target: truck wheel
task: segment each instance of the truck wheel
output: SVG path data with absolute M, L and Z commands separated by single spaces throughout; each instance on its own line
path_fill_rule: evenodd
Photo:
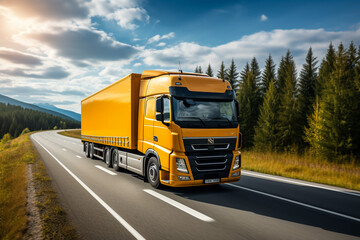
M 147 176 L 148 180 L 152 187 L 157 188 L 159 188 L 160 184 L 159 173 L 159 167 L 157 159 L 155 157 L 151 157 L 149 160 L 147 167 Z
M 105 147 L 103 155 L 103 160 L 107 165 L 108 160 L 107 162 L 107 159 L 110 159 L 110 148 L 106 147 Z
M 117 149 L 113 149 L 112 154 L 112 165 L 115 171 L 119 171 L 120 169 L 119 164 L 118 153 Z
M 96 158 L 94 156 L 94 144 L 92 143 L 90 143 L 89 150 L 89 157 L 92 159 Z
M 105 148 L 104 158 L 105 164 L 106 162 L 107 167 L 111 168 L 112 166 L 112 162 L 111 149 L 109 148 Z
M 90 155 L 89 147 L 89 143 L 87 142 L 84 143 L 85 149 L 85 155 L 88 159 Z

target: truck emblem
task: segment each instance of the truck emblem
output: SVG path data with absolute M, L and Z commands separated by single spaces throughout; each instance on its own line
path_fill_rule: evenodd
M 208 138 L 208 144 L 214 144 L 214 138 Z

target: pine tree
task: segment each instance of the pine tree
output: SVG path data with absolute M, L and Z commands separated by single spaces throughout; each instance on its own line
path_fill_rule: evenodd
M 293 64 L 293 58 L 291 54 L 290 50 L 287 50 L 286 56 L 282 58 L 279 65 L 276 84 L 275 84 L 277 88 L 280 95 L 282 95 L 284 91 L 285 84 L 285 80 L 287 76 L 289 68 L 289 66 Z
M 276 145 L 278 138 L 277 122 L 278 106 L 278 99 L 274 83 L 274 79 L 272 77 L 268 85 L 268 89 L 264 97 L 264 100 L 260 110 L 259 118 L 255 130 L 254 142 L 257 149 L 264 151 L 272 151 L 276 150 Z
M 335 55 L 334 67 L 329 80 L 325 82 L 325 87 L 321 95 L 319 107 L 319 122 L 313 116 L 310 122 L 310 126 L 306 131 L 307 135 L 306 135 L 313 150 L 318 154 L 325 156 L 329 159 L 337 159 L 337 157 L 345 158 L 354 153 L 358 153 L 359 146 L 356 145 L 358 141 L 354 141 L 354 137 L 358 136 L 358 132 L 356 128 L 358 125 L 358 120 L 354 123 L 354 113 L 357 114 L 356 107 L 356 102 L 358 97 L 356 88 L 354 88 L 354 80 L 350 76 L 350 53 L 345 51 L 343 44 L 340 44 Z M 316 133 L 317 135 L 315 139 L 310 133 Z
M 309 126 L 307 121 L 308 117 L 312 115 L 313 110 L 313 106 L 315 102 L 315 93 L 317 81 L 317 68 L 316 66 L 317 62 L 316 57 L 314 57 L 312 52 L 312 48 L 310 47 L 307 54 L 305 64 L 303 64 L 303 69 L 301 70 L 300 77 L 299 86 L 298 107 L 300 124 L 303 131 L 301 131 L 301 139 L 304 135 L 304 130 Z
M 226 74 L 226 80 L 228 80 L 229 81 L 231 85 L 234 90 L 238 89 L 238 79 L 239 73 L 237 72 L 237 68 L 234 62 L 234 60 L 233 58 L 230 67 L 227 69 Z
M 259 86 L 260 82 L 260 78 L 261 72 L 257 61 L 255 57 L 254 57 L 251 62 L 250 66 L 250 70 L 253 74 L 254 75 L 256 84 Z
M 199 73 L 199 69 L 197 65 L 194 71 L 194 73 Z
M 275 81 L 275 67 L 276 65 L 274 63 L 271 55 L 269 55 L 265 62 L 264 72 L 262 73 L 261 80 L 261 86 L 260 91 L 261 89 L 261 95 L 264 96 L 267 91 L 268 88 L 270 83 L 272 80 Z
M 208 76 L 213 77 L 214 75 L 213 76 L 213 71 L 210 64 L 209 63 L 206 73 Z
M 335 58 L 335 50 L 332 44 L 333 43 L 330 43 L 325 59 L 323 59 L 319 69 L 319 73 L 318 82 L 316 86 L 316 95 L 317 95 L 321 96 L 322 92 L 323 89 L 326 88 L 326 84 L 329 80 L 331 75 L 334 70 Z
M 299 124 L 299 116 L 298 111 L 295 100 L 297 95 L 296 81 L 296 72 L 295 63 L 291 54 L 288 49 L 286 56 L 282 58 L 282 62 L 279 64 L 282 68 L 279 77 L 283 83 L 279 86 L 284 85 L 279 90 L 279 95 L 280 107 L 278 119 L 279 138 L 279 142 L 280 150 L 286 150 L 284 151 L 294 150 L 298 146 L 301 141 L 300 136 L 301 128 Z
M 241 71 L 240 76 L 240 83 L 243 83 L 248 77 L 248 75 L 250 71 L 250 66 L 247 62 L 243 70 Z
M 201 66 L 198 66 L 198 73 L 202 74 L 203 73 L 202 70 Z
M 259 91 L 258 87 L 256 83 L 255 76 L 251 70 L 247 75 L 248 75 L 246 79 L 240 84 L 240 88 L 238 92 L 239 105 L 240 115 L 240 128 L 243 135 L 243 148 L 253 147 L 253 141 L 255 132 L 255 128 L 257 121 L 259 105 L 258 99 Z M 249 67 L 246 65 L 244 71 Z
M 226 76 L 226 70 L 223 60 L 220 67 L 220 68 L 217 74 L 217 78 L 225 80 Z

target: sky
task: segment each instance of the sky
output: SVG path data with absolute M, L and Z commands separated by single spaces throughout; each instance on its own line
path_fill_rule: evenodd
M 360 1 L 267 1 L 203 0 L 50 0 L 0 0 L 0 94 L 30 103 L 48 103 L 58 107 L 80 113 L 82 99 L 133 72 L 138 73 L 149 69 L 179 70 L 179 61 L 183 71 L 193 72 L 196 66 L 200 65 L 204 71 L 210 63 L 215 73 L 223 60 L 227 67 L 233 58 L 239 71 L 255 56 L 258 61 L 261 69 L 264 65 L 265 59 L 271 54 L 277 66 L 289 48 L 294 58 L 299 73 L 308 49 L 312 48 L 320 63 L 331 41 L 336 46 L 341 42 L 347 47 L 352 40 L 356 46 L 360 46 Z

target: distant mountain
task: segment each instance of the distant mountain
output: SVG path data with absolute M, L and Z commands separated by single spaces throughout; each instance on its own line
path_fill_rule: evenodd
M 35 103 L 33 104 L 42 108 L 54 111 L 62 114 L 72 118 L 78 121 L 81 121 L 81 115 L 75 112 L 58 108 L 56 106 L 46 103 Z
M 0 102 L 2 103 L 14 105 L 23 107 L 23 108 L 35 110 L 58 116 L 66 119 L 73 120 L 81 121 L 77 119 L 64 114 L 56 111 L 47 109 L 37 106 L 33 104 L 26 103 L 0 94 Z

